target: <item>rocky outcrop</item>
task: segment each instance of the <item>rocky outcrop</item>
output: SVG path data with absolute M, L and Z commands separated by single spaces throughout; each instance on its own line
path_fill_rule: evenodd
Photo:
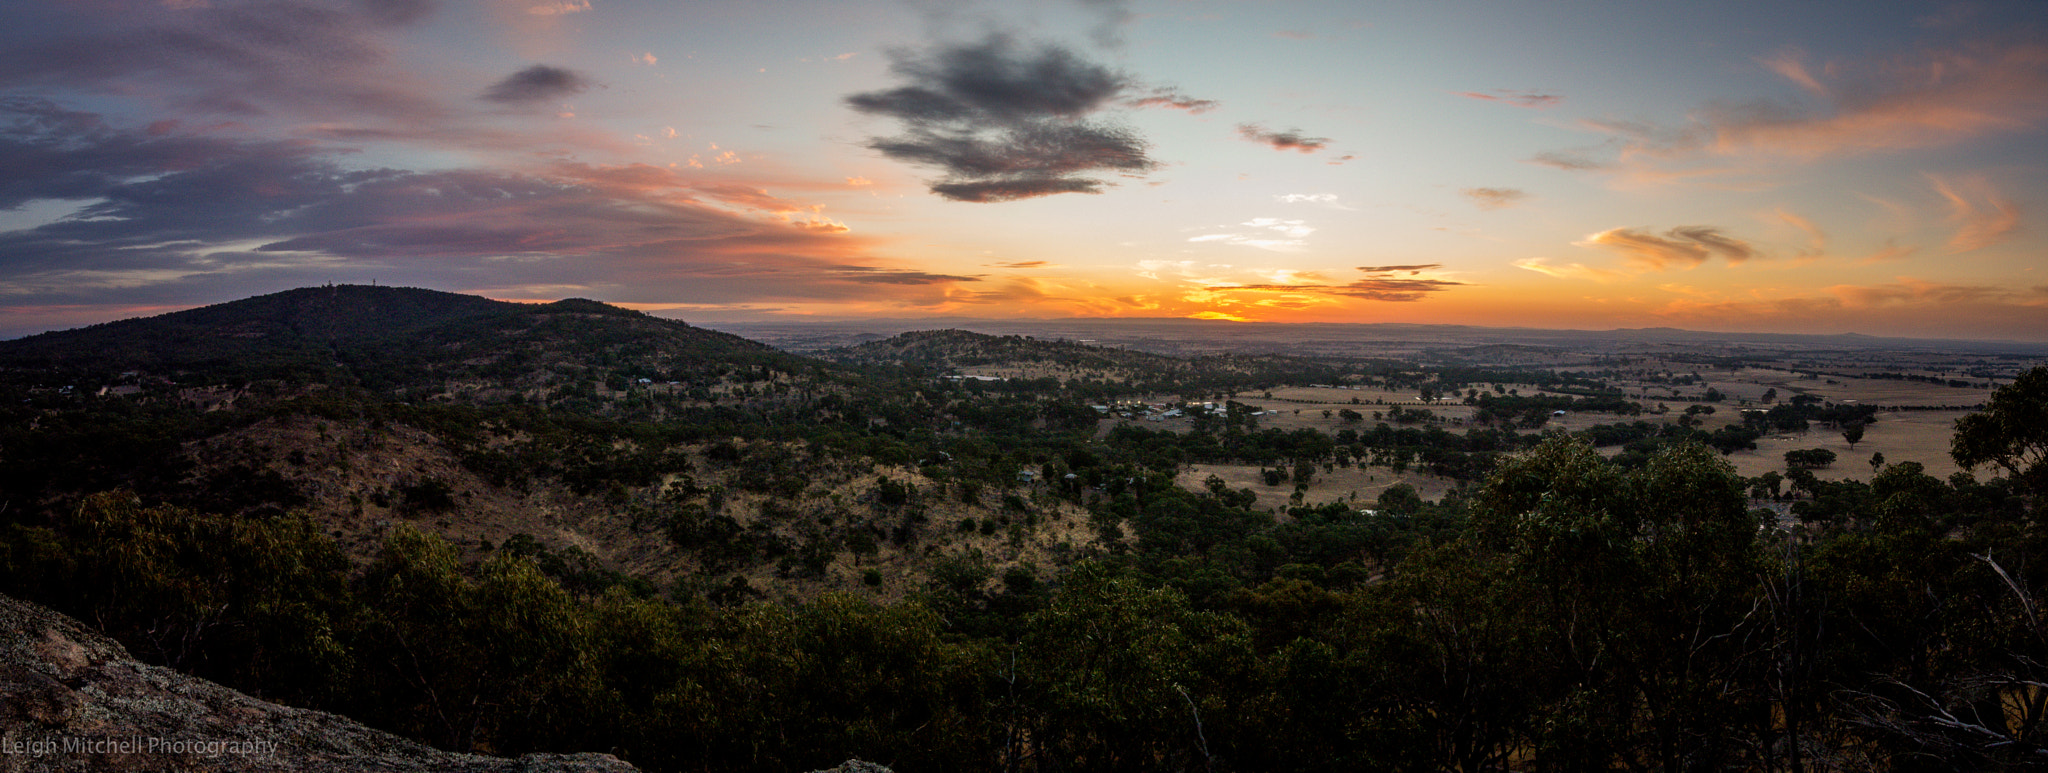
M 40 773 L 61 771 L 347 772 L 458 771 L 464 773 L 630 773 L 635 768 L 607 754 L 535 754 L 512 759 L 444 752 L 335 715 L 273 704 L 169 669 L 137 662 L 118 643 L 48 609 L 0 595 L 0 773 Z

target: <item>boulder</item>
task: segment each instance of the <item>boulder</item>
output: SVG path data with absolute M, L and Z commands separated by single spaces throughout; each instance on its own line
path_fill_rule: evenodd
M 0 773 L 171 771 L 239 773 L 448 771 L 466 773 L 631 773 L 635 768 L 608 754 L 533 754 L 511 759 L 441 751 L 333 714 L 278 705 L 170 669 L 138 662 L 117 642 L 49 609 L 0 595 Z

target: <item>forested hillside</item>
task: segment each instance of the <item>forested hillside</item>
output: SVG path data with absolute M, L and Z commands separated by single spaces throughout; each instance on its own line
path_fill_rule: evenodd
M 1953 460 L 1971 471 L 1935 478 L 1919 461 L 1872 462 L 1867 478 L 1818 477 L 1809 466 L 1745 477 L 1731 463 L 1765 434 L 1887 426 L 1894 413 L 1807 397 L 1717 416 L 1705 399 L 1681 413 L 1630 401 L 1608 373 L 1433 368 L 1375 361 L 1261 359 L 1244 368 L 955 333 L 910 336 L 832 364 L 596 304 L 420 303 L 389 329 L 356 312 L 339 322 L 269 296 L 265 303 L 172 320 L 178 330 L 253 330 L 248 357 L 305 357 L 318 365 L 247 367 L 213 349 L 188 356 L 147 319 L 112 337 L 101 327 L 0 345 L 0 590 L 95 624 L 140 656 L 273 700 L 336 711 L 451 750 L 491 753 L 607 751 L 648 771 L 807 771 L 854 756 L 909 770 L 1977 770 L 2031 767 L 2044 757 L 2048 632 L 2042 626 L 2048 367 L 2026 371 L 1956 427 Z M 1192 464 L 1240 466 L 1294 498 L 1277 507 L 1219 477 L 1180 483 Z M 1316 495 L 1310 482 L 1352 473 L 1387 477 L 1370 497 Z M 972 367 L 1085 369 L 1032 378 L 948 379 Z M 1445 492 L 1425 498 L 1403 477 L 1427 473 Z M 1342 401 L 1282 403 L 1290 387 Z

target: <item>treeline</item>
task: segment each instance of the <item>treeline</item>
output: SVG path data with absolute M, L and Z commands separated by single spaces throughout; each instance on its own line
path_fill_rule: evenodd
M 1459 435 L 1436 425 L 1394 427 L 1382 422 L 1364 431 L 1346 426 L 1332 435 L 1309 429 L 1285 431 L 1273 428 L 1248 430 L 1239 425 L 1226 425 L 1220 429 L 1197 422 L 1190 432 L 1178 433 L 1126 424 L 1112 428 L 1104 443 L 1144 467 L 1165 470 L 1187 463 L 1294 464 L 1377 465 L 1401 472 L 1413 467 L 1455 479 L 1475 481 L 1483 477 L 1502 453 L 1528 448 L 1540 439 L 1540 435 L 1515 433 L 1512 429 L 1473 427 Z

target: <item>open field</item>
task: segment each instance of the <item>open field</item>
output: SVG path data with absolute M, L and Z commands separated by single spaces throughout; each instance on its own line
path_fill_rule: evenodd
M 1757 449 L 1733 452 L 1725 458 L 1747 478 L 1785 469 L 1786 451 L 1820 448 L 1836 452 L 1836 464 L 1812 471 L 1824 480 L 1868 480 L 1875 473 L 1869 462 L 1873 454 L 1882 454 L 1885 463 L 1918 462 L 1929 474 L 1943 479 L 1960 470 L 1947 453 L 1955 422 L 1970 409 L 1881 411 L 1852 450 L 1838 428 L 1816 424 L 1804 432 L 1772 433 L 1757 439 Z M 1850 378 L 1807 379 L 1791 372 L 1768 368 L 1747 368 L 1720 372 L 1691 390 L 1714 388 L 1727 396 L 1699 426 L 1708 431 L 1740 423 L 1743 401 L 1760 410 L 1766 390 L 1776 389 L 1776 403 L 1798 394 L 1814 394 L 1832 402 L 1853 402 L 1901 407 L 1975 405 L 1988 397 L 1988 390 L 1909 381 Z M 1469 429 L 1474 408 L 1453 402 L 1423 403 L 1413 390 L 1393 391 L 1379 388 L 1285 387 L 1238 396 L 1239 401 L 1266 411 L 1256 418 L 1259 427 L 1289 431 L 1307 428 L 1332 435 L 1346 428 L 1366 430 L 1381 422 L 1373 417 L 1399 403 L 1405 411 L 1424 407 L 1436 417 L 1433 425 L 1458 434 Z M 1392 483 L 1403 480 L 1415 485 L 1426 499 L 1437 500 L 1453 481 L 1411 472 L 1400 476 L 1385 468 L 1340 468 L 1331 473 L 1318 473 L 1304 500 L 1310 504 L 1350 498 L 1354 491 L 1362 507 Z M 1255 465 L 1199 465 L 1180 476 L 1182 484 L 1197 491 L 1210 473 L 1224 478 L 1232 487 L 1258 491 L 1261 510 L 1287 507 L 1293 484 L 1265 486 Z M 1644 422 L 1673 424 L 1694 401 L 1657 399 L 1654 390 L 1644 407 L 1654 411 L 1661 402 L 1669 411 L 1632 416 L 1597 412 L 1575 412 L 1550 419 L 1540 432 L 1579 432 L 1600 424 Z M 1116 422 L 1153 428 L 1186 432 L 1191 422 L 1180 418 L 1154 422 L 1137 419 L 1105 421 L 1105 431 Z M 1349 408 L 1367 416 L 1358 423 L 1346 423 L 1336 412 Z M 1526 395 L 1543 394 L 1536 386 L 1502 385 Z M 1175 398 L 1158 394 L 1149 402 L 1169 402 Z M 1600 449 L 1608 455 L 1620 452 L 1621 446 Z
M 1326 471 L 1319 467 L 1305 494 L 1302 504 L 1312 506 L 1337 501 L 1353 503 L 1360 508 L 1370 508 L 1384 489 L 1404 482 L 1414 487 L 1424 500 L 1437 500 L 1457 483 L 1449 479 L 1413 471 L 1397 474 L 1385 468 L 1352 466 Z M 1260 478 L 1260 469 L 1257 465 L 1198 464 L 1184 468 L 1177 478 L 1180 485 L 1193 491 L 1206 491 L 1206 479 L 1212 475 L 1222 478 L 1232 490 L 1249 488 L 1258 494 L 1257 509 L 1279 512 L 1292 505 L 1293 482 L 1285 482 L 1277 486 L 1267 486 Z

